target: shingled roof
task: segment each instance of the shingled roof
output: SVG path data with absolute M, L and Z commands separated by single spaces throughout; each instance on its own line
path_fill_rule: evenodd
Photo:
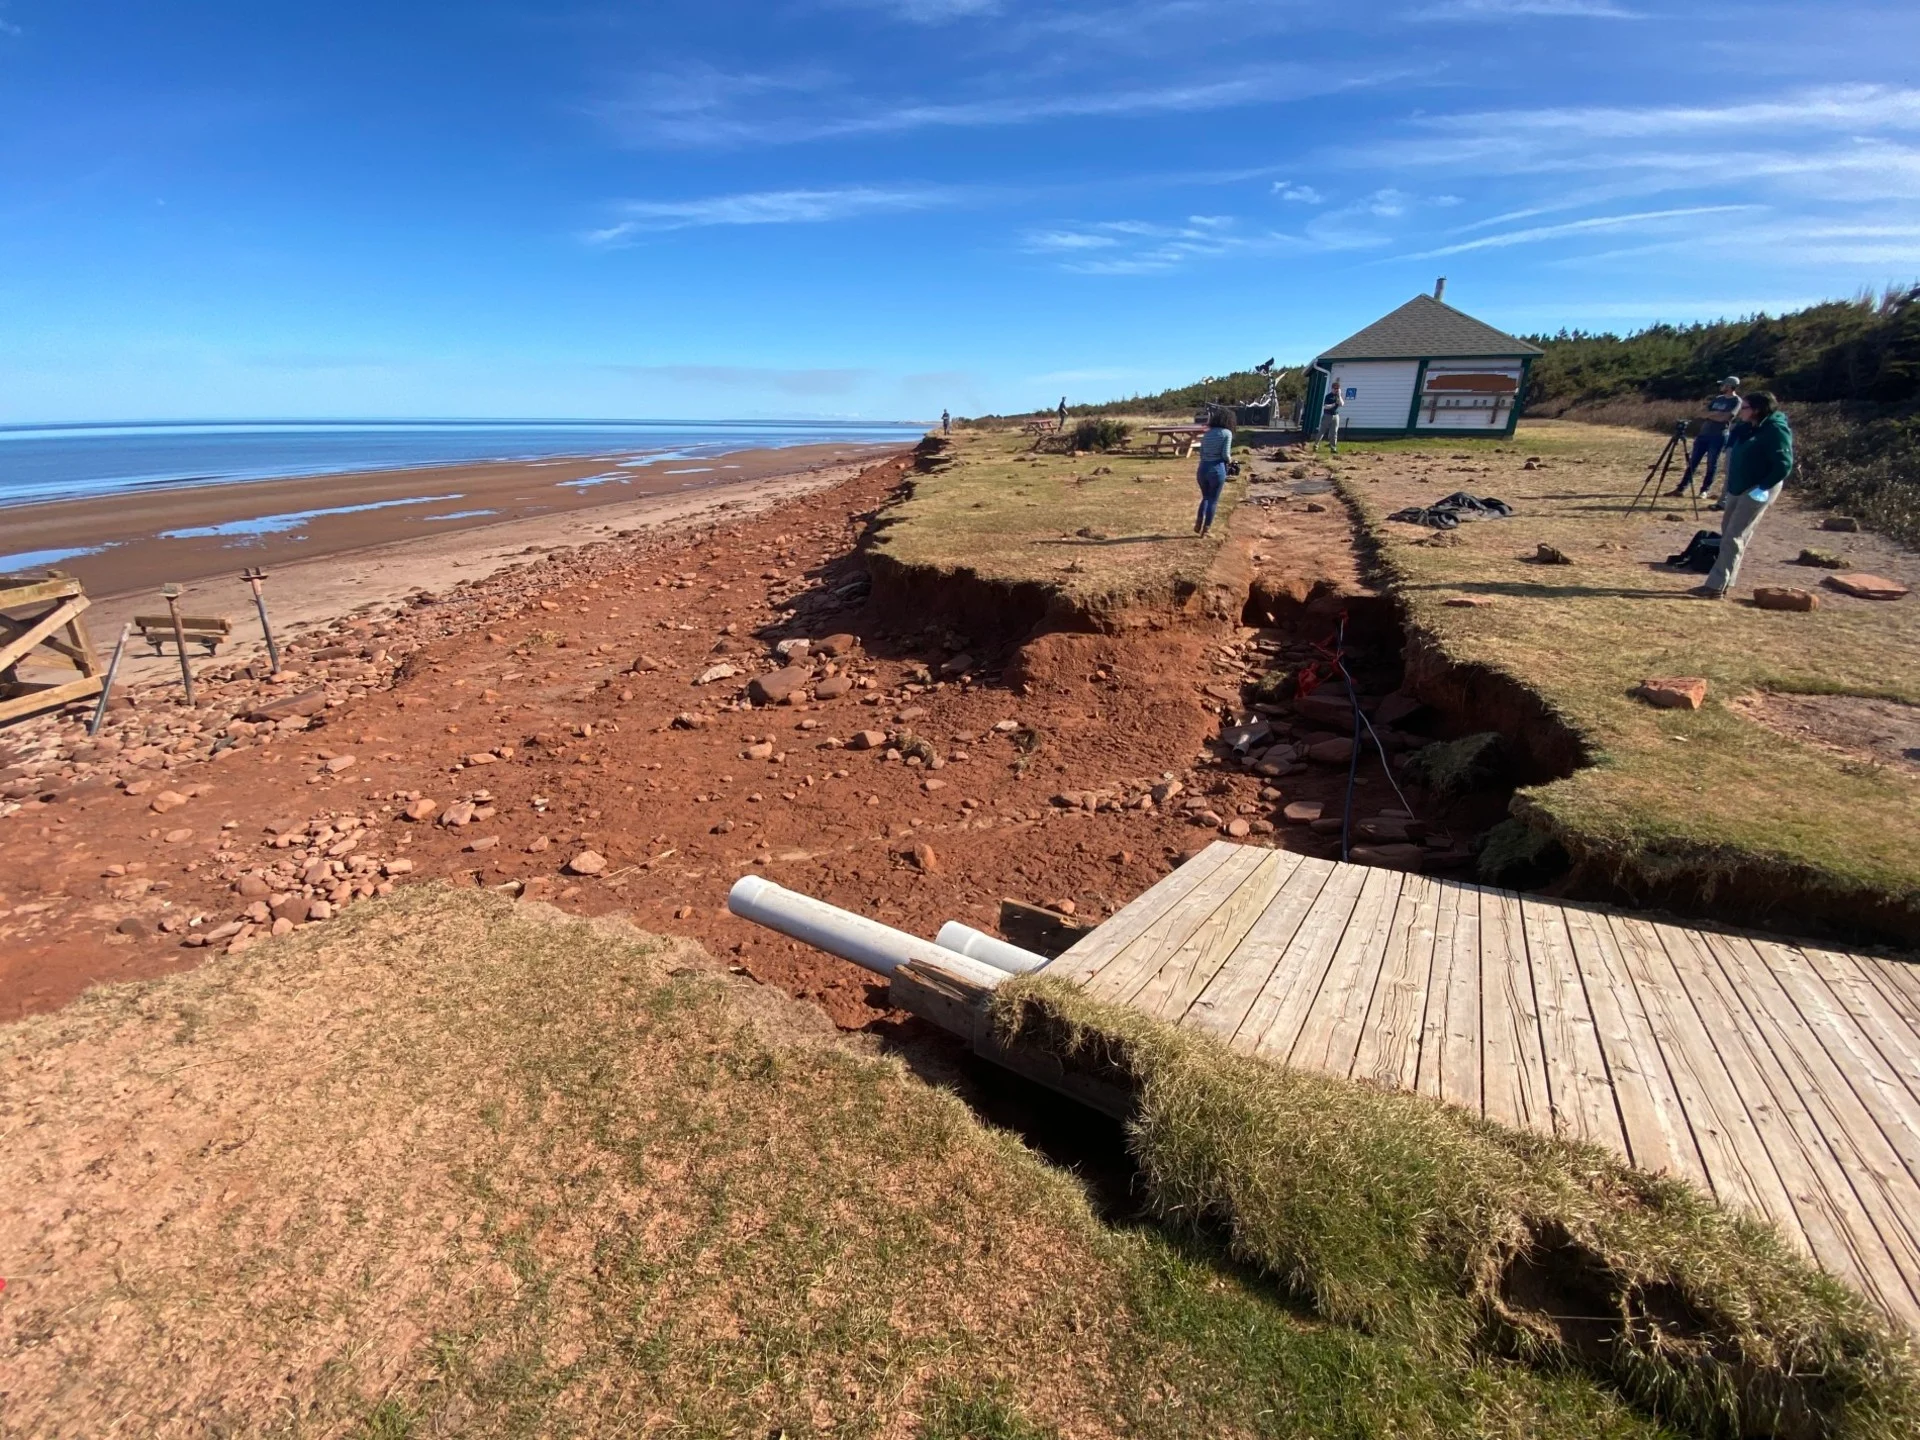
M 1498 330 L 1424 293 L 1322 354 L 1323 361 L 1351 361 L 1381 359 L 1509 357 L 1542 355 L 1540 348 Z

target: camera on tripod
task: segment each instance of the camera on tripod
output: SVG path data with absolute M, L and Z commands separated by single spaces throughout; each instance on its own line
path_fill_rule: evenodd
M 1684 460 L 1689 420 L 1682 419 L 1676 422 L 1671 436 L 1651 466 L 1638 492 L 1627 508 L 1627 514 L 1631 515 L 1641 503 L 1645 502 L 1649 515 L 1664 493 L 1665 483 L 1676 460 Z M 1697 519 L 1699 511 L 1698 495 L 1694 494 L 1693 507 Z

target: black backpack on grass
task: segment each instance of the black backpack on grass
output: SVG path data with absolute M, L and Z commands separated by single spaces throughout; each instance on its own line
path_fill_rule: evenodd
M 1711 571 L 1719 558 L 1721 535 L 1718 531 L 1698 530 L 1683 551 L 1668 557 L 1666 563 L 1679 569 L 1703 574 Z

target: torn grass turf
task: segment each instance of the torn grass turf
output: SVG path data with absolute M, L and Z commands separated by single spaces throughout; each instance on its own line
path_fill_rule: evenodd
M 1137 1097 L 1130 1139 L 1152 1210 L 1163 1218 L 1226 1233 L 1231 1249 L 1328 1319 L 1460 1364 L 1488 1355 L 1516 1355 L 1546 1370 L 1592 1374 L 1677 1430 L 1704 1435 L 1895 1437 L 1920 1428 L 1920 1380 L 1911 1343 L 1858 1296 L 1790 1252 L 1774 1231 L 1726 1210 L 1684 1184 L 1630 1169 L 1602 1150 L 1510 1130 L 1423 1097 L 1271 1065 L 1040 975 L 1001 986 L 993 1006 L 1000 1041 L 1040 1049 Z

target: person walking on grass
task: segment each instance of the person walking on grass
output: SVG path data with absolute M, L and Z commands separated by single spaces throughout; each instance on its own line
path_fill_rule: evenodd
M 1746 397 L 1730 430 L 1726 450 L 1725 511 L 1718 559 L 1703 585 L 1687 593 L 1707 599 L 1724 599 L 1735 584 L 1748 542 L 1765 509 L 1779 493 L 1794 465 L 1793 437 L 1786 417 L 1771 392 L 1759 391 Z
M 1202 437 L 1199 449 L 1200 456 L 1196 477 L 1201 496 L 1194 527 L 1195 535 L 1206 535 L 1214 521 L 1217 505 L 1228 476 L 1233 444 L 1232 417 L 1224 408 L 1215 407 L 1208 414 L 1209 427 Z
M 1688 494 L 1696 469 L 1705 460 L 1705 471 L 1699 493 L 1704 499 L 1713 486 L 1718 465 L 1731 427 L 1735 422 L 1742 405 L 1742 398 L 1737 392 L 1740 377 L 1730 376 L 1721 381 L 1719 392 L 1704 402 L 1704 414 L 1681 480 L 1670 495 L 1676 497 Z
M 1057 429 L 1063 432 L 1067 417 L 1067 401 L 1064 395 L 1060 399 L 1057 409 Z
M 1321 440 L 1329 441 L 1332 454 L 1338 454 L 1339 433 L 1342 421 L 1345 401 L 1342 388 L 1338 378 L 1330 377 L 1323 402 L 1319 426 L 1312 448 L 1316 451 Z

